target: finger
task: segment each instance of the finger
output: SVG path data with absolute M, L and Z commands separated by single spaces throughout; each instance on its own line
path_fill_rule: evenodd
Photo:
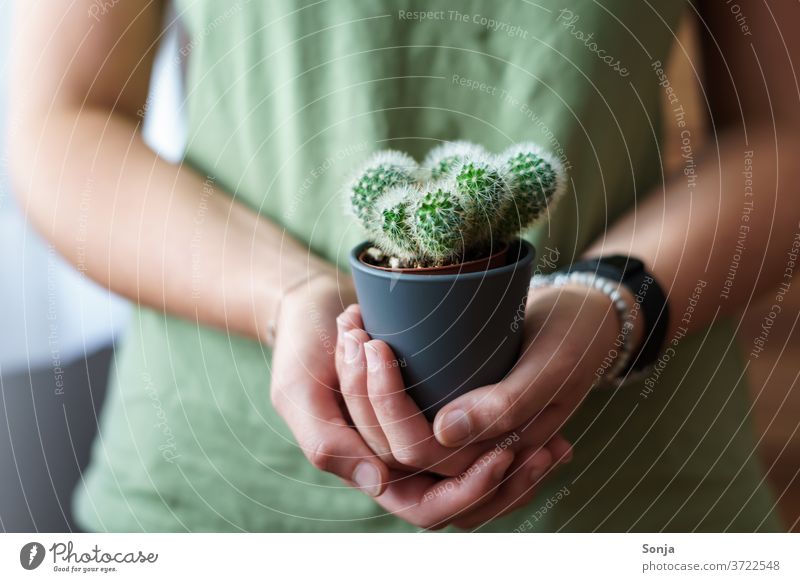
M 562 435 L 557 434 L 547 445 L 553 457 L 554 461 L 561 464 L 570 462 L 573 456 L 572 445 Z
M 519 453 L 514 463 L 508 470 L 501 485 L 492 499 L 487 503 L 455 520 L 452 524 L 457 527 L 471 530 L 511 512 L 530 503 L 536 496 L 537 488 L 544 478 L 559 463 L 548 446 L 535 449 L 528 449 Z
M 509 431 L 524 423 L 538 412 L 553 403 L 553 399 L 563 388 L 568 372 L 562 374 L 552 371 L 558 366 L 551 364 L 546 370 L 533 358 L 523 358 L 507 377 L 499 383 L 475 389 L 461 396 L 441 409 L 434 420 L 434 430 L 436 438 L 441 444 L 452 447 L 463 445 L 470 442 L 492 438 Z
M 305 377 L 286 375 L 283 380 L 273 382 L 272 391 L 273 405 L 288 425 L 304 454 L 312 465 L 323 471 L 329 472 L 354 483 L 367 494 L 377 496 L 384 492 L 389 479 L 389 470 L 385 463 L 376 457 L 356 430 L 347 425 L 333 391 Z
M 369 447 L 385 462 L 393 462 L 389 443 L 374 412 L 367 393 L 367 368 L 363 345 L 370 339 L 364 330 L 357 327 L 360 323 L 360 317 L 348 310 L 337 321 L 339 328 L 339 343 L 343 344 L 341 364 L 339 368 L 340 389 L 354 425 Z M 343 316 L 349 315 L 349 320 Z
M 367 391 L 375 415 L 387 440 L 393 456 L 397 461 L 406 466 L 419 468 L 450 476 L 458 475 L 477 458 L 486 447 L 472 446 L 457 450 L 449 449 L 436 441 L 431 426 L 416 404 L 406 392 L 402 376 L 391 349 L 384 341 L 374 340 L 364 344 L 367 361 Z
M 341 335 L 346 332 L 355 329 L 363 329 L 363 322 L 361 316 L 360 307 L 356 304 L 351 304 L 336 318 L 337 328 L 337 339 L 335 357 L 337 375 L 341 378 L 346 360 L 345 346 L 342 340 Z
M 518 449 L 527 448 L 540 448 L 546 445 L 550 445 L 559 435 L 569 417 L 568 408 L 560 404 L 553 404 L 536 413 L 523 424 L 510 434 L 520 436 L 514 448 Z M 498 442 L 497 438 L 481 442 Z
M 328 472 L 353 482 L 366 493 L 374 497 L 383 493 L 389 480 L 389 469 L 381 460 L 377 458 L 355 429 L 349 427 L 341 416 L 325 417 L 303 414 L 292 414 L 287 420 L 292 431 L 295 435 L 304 454 L 312 465 L 322 471 Z
M 459 515 L 491 499 L 501 482 L 506 471 L 514 459 L 514 454 L 508 450 L 492 452 L 482 456 L 461 475 L 441 480 L 421 475 L 404 478 L 390 484 L 386 491 L 377 501 L 389 511 L 411 523 L 425 529 L 437 529 L 443 527 Z

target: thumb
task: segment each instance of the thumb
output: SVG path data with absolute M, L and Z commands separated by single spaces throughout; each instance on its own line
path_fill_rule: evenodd
M 447 405 L 437 414 L 433 424 L 435 437 L 444 446 L 455 447 L 496 437 L 529 425 L 541 425 L 536 428 L 555 431 L 554 420 L 561 416 L 558 412 L 559 407 L 552 400 L 552 395 L 535 394 L 532 390 L 514 390 L 501 383 L 496 385 L 487 386 L 468 392 Z

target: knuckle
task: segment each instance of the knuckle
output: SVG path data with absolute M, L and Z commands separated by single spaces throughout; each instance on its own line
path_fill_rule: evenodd
M 361 391 L 357 382 L 346 373 L 343 374 L 340 374 L 340 383 L 339 388 L 342 395 L 350 399 L 360 399 L 368 403 L 367 395 Z
M 330 472 L 333 460 L 335 457 L 335 444 L 328 440 L 322 440 L 307 451 L 307 457 L 312 466 L 321 471 Z
M 393 392 L 385 390 L 385 387 L 377 387 L 371 384 L 369 387 L 368 399 L 373 409 L 381 416 L 394 419 L 398 418 L 402 418 L 403 410 Z
M 370 439 L 367 444 L 376 456 L 387 465 L 397 465 L 396 469 L 400 466 L 387 443 L 383 442 L 377 442 L 374 440 Z
M 367 393 L 374 406 L 383 408 L 391 406 L 394 393 L 393 388 L 381 381 L 376 377 L 375 372 L 370 372 L 370 380 L 367 384 Z
M 493 396 L 490 409 L 493 416 L 490 422 L 494 430 L 503 431 L 503 432 L 511 430 L 519 424 L 518 419 L 521 406 L 520 396 L 515 393 L 504 391 L 497 391 Z
M 408 446 L 392 448 L 392 453 L 396 461 L 406 466 L 419 468 L 423 468 L 427 465 L 425 455 L 420 451 L 418 447 Z
M 409 468 L 397 461 L 391 453 L 384 455 L 379 455 L 380 460 L 381 460 L 391 469 L 402 471 Z

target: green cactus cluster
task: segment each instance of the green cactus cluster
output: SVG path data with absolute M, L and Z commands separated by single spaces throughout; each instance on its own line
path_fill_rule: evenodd
M 384 151 L 373 154 L 348 184 L 346 190 L 352 212 L 362 225 L 373 243 L 386 255 L 402 266 L 435 266 L 459 262 L 472 253 L 491 248 L 495 243 L 510 241 L 542 217 L 564 190 L 566 178 L 560 162 L 533 143 L 516 144 L 499 155 L 492 155 L 476 144 L 461 141 L 444 144 L 433 149 L 420 167 L 409 155 L 394 151 Z

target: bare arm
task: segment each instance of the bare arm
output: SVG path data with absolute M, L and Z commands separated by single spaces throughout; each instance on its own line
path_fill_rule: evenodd
M 14 185 L 29 218 L 64 256 L 93 279 L 136 302 L 206 324 L 263 340 L 268 319 L 274 315 L 283 289 L 301 282 L 309 273 L 322 272 L 335 277 L 335 271 L 269 221 L 231 198 L 211 181 L 188 168 L 165 163 L 143 143 L 137 111 L 144 109 L 154 52 L 160 31 L 163 4 L 159 1 L 121 2 L 97 19 L 90 16 L 91 0 L 66 3 L 18 2 L 14 44 L 12 115 L 16 129 L 10 139 Z
M 650 196 L 594 244 L 586 255 L 620 253 L 641 257 L 668 292 L 672 306 L 670 336 L 680 325 L 696 331 L 708 325 L 716 316 L 744 307 L 751 299 L 782 282 L 787 264 L 787 254 L 800 230 L 800 163 L 800 98 L 796 68 L 800 60 L 800 43 L 792 27 L 800 20 L 800 5 L 796 2 L 769 3 L 748 1 L 739 2 L 752 34 L 743 34 L 725 2 L 702 2 L 700 9 L 705 71 L 703 86 L 710 105 L 712 140 L 703 153 L 694 148 L 696 180 L 680 174 Z M 684 321 L 685 308 L 699 281 L 706 282 L 690 320 Z

